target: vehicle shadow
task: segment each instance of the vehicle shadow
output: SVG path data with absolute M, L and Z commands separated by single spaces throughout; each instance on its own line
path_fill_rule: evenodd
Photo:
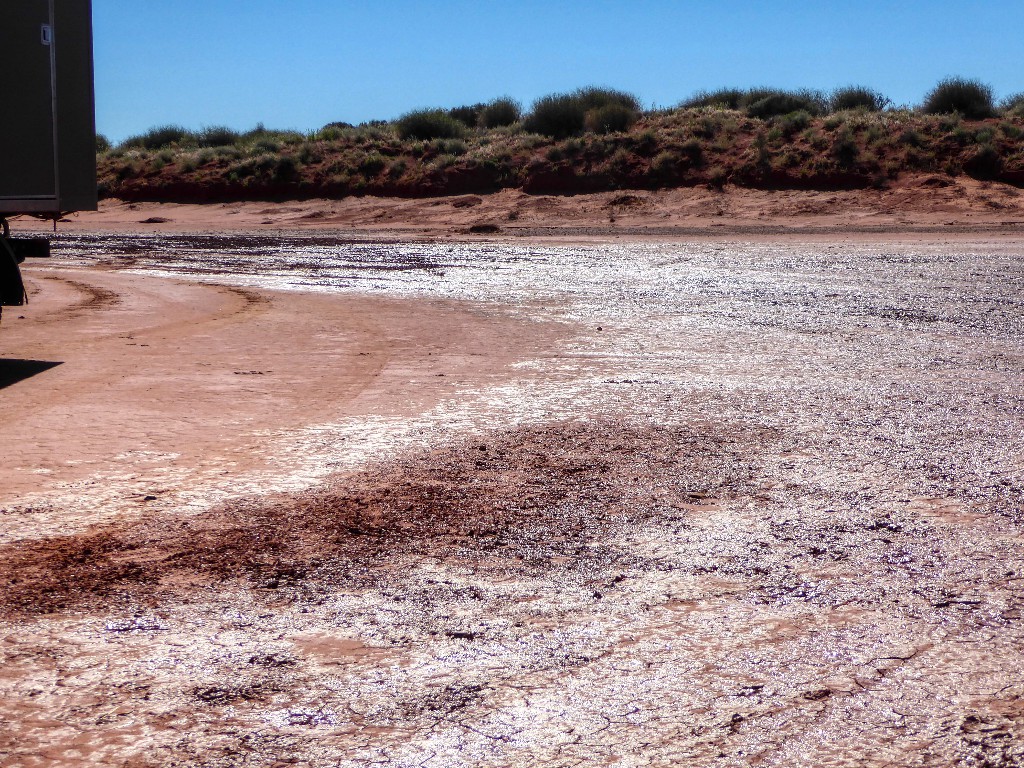
M 47 361 L 0 358 L 0 389 L 5 388 L 60 365 L 64 361 Z

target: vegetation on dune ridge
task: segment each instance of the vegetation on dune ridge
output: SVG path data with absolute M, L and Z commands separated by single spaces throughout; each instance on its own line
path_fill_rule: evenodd
M 1011 95 L 997 105 L 991 89 L 976 81 L 950 77 L 936 85 L 918 109 L 894 108 L 883 94 L 862 86 L 846 86 L 828 94 L 812 90 L 730 89 L 698 93 L 675 108 L 643 111 L 634 95 L 607 88 L 590 87 L 538 99 L 526 113 L 511 97 L 449 109 L 416 109 L 393 121 L 376 121 L 356 126 L 338 122 L 311 133 L 255 128 L 245 133 L 214 125 L 194 132 L 175 125 L 161 126 L 114 146 L 97 136 L 100 195 L 129 199 L 172 200 L 266 199 L 369 194 L 418 197 L 516 188 L 539 193 L 570 193 L 728 183 L 758 187 L 850 188 L 884 185 L 904 173 L 962 173 L 1024 185 L 1024 94 Z

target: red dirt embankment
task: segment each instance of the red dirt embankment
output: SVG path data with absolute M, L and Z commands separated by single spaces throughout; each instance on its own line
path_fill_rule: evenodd
M 922 172 L 1024 185 L 1024 118 L 1012 115 L 984 120 L 965 120 L 956 115 L 927 115 L 906 111 L 872 113 L 851 111 L 816 118 L 804 113 L 760 119 L 730 110 L 685 109 L 644 115 L 628 131 L 604 134 L 588 133 L 559 140 L 514 128 L 467 131 L 462 139 L 402 140 L 391 126 L 363 126 L 306 135 L 294 132 L 265 132 L 222 146 L 200 146 L 196 136 L 115 148 L 98 156 L 100 196 L 136 201 L 215 202 L 250 200 L 289 200 L 371 195 L 384 197 L 423 198 L 517 190 L 536 195 L 573 195 L 626 190 L 656 190 L 732 185 L 756 190 L 830 190 L 883 188 Z

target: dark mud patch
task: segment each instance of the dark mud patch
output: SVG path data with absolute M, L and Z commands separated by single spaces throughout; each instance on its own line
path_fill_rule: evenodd
M 323 592 L 338 585 L 365 587 L 379 580 L 376 572 L 422 557 L 466 563 L 478 571 L 519 574 L 542 573 L 554 567 L 581 567 L 607 556 L 600 544 L 615 530 L 691 514 L 702 504 L 749 490 L 750 457 L 771 440 L 763 431 L 702 427 L 668 427 L 600 422 L 521 428 L 464 440 L 441 449 L 417 451 L 384 465 L 348 476 L 332 487 L 268 503 L 256 499 L 193 518 L 153 517 L 128 525 L 104 526 L 79 535 L 22 542 L 0 549 L 0 583 L 6 586 L 0 605 L 9 613 L 38 614 L 107 608 L 117 604 L 150 606 L 180 599 L 211 583 L 241 580 L 255 589 Z

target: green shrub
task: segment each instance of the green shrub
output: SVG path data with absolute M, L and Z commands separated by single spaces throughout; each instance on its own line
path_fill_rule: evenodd
M 112 147 L 111 143 L 105 135 L 97 133 L 96 136 L 96 152 L 99 153 L 109 152 Z
M 239 142 L 241 135 L 239 132 L 225 126 L 212 126 L 201 129 L 196 135 L 196 142 L 201 147 L 215 147 L 230 146 Z
M 378 152 L 371 152 L 363 157 L 358 164 L 358 169 L 364 176 L 369 177 L 375 176 L 386 167 L 387 161 L 385 157 Z
M 559 139 L 582 133 L 584 126 L 585 110 L 573 94 L 554 94 L 542 97 L 535 101 L 525 122 L 525 126 L 528 131 Z
M 742 89 L 723 88 L 715 91 L 700 91 L 681 103 L 680 108 L 706 108 L 729 109 L 735 110 L 740 108 L 740 103 L 746 93 Z
M 783 153 L 778 162 L 779 167 L 786 168 L 791 168 L 796 166 L 800 163 L 800 158 L 799 154 L 790 150 Z
M 303 143 L 299 148 L 297 158 L 303 165 L 319 162 L 323 159 L 321 154 L 313 143 Z
M 842 114 L 833 114 L 824 119 L 822 124 L 825 129 L 829 131 L 832 131 L 846 124 L 846 116 Z
M 670 151 L 663 151 L 653 158 L 651 162 L 651 172 L 660 179 L 668 179 L 676 176 L 681 166 L 681 158 L 677 153 Z
M 803 136 L 813 149 L 820 151 L 824 149 L 828 146 L 828 141 L 825 136 L 813 128 L 809 128 L 804 132 Z
M 635 138 L 634 150 L 639 154 L 647 156 L 652 155 L 659 147 L 658 136 L 654 131 L 648 129 L 641 132 Z
M 341 139 L 345 136 L 345 128 L 337 125 L 328 125 L 320 129 L 314 136 L 315 140 L 325 141 L 337 141 Z
M 1005 115 L 1024 116 L 1024 93 L 1018 93 L 1007 97 L 1000 102 L 1000 109 Z
M 941 81 L 935 88 L 926 95 L 922 110 L 928 114 L 944 114 L 957 113 L 969 119 L 981 119 L 995 116 L 994 99 L 992 88 L 976 80 L 953 77 Z
M 754 162 L 757 166 L 764 166 L 768 164 L 770 160 L 770 152 L 768 146 L 767 138 L 764 132 L 760 132 L 754 138 L 751 144 Z
M 724 128 L 722 118 L 705 115 L 701 117 L 693 127 L 693 131 L 695 134 L 705 138 L 713 138 Z
M 117 170 L 116 176 L 119 181 L 123 181 L 138 174 L 140 166 L 135 160 L 127 160 Z
M 634 161 L 634 156 L 630 152 L 623 148 L 618 148 L 607 160 L 605 164 L 607 169 L 615 173 L 623 174 L 631 172 Z
M 950 132 L 950 136 L 957 144 L 964 145 L 974 143 L 975 139 L 974 133 L 961 125 L 959 125 Z
M 868 143 L 873 145 L 881 141 L 886 135 L 886 133 L 880 125 L 872 123 L 874 124 L 869 125 L 865 133 L 865 138 Z
M 603 133 L 625 132 L 633 125 L 637 117 L 635 111 L 621 104 L 611 103 L 600 107 L 588 110 L 584 117 L 584 127 L 586 131 L 597 133 Z
M 590 86 L 576 90 L 574 94 L 586 110 L 597 109 L 614 104 L 622 106 L 635 112 L 639 111 L 641 106 L 637 97 L 627 92 L 601 87 Z
M 276 153 L 280 151 L 281 147 L 281 143 L 270 135 L 263 135 L 256 139 L 252 145 L 252 151 L 257 154 L 266 153 Z
M 576 138 L 570 138 L 563 142 L 561 146 L 564 152 L 567 157 L 577 157 L 583 150 L 585 145 L 582 139 Z
M 241 179 L 258 174 L 266 174 L 276 170 L 278 158 L 275 154 L 265 153 L 248 158 L 235 164 L 230 168 L 230 172 L 237 179 Z
M 272 173 L 276 173 L 278 166 L 279 156 L 270 153 L 257 156 L 253 161 L 254 170 L 260 174 L 265 175 Z
M 740 102 L 740 106 L 749 116 L 762 119 L 791 113 L 803 110 L 811 115 L 819 115 L 827 111 L 827 101 L 821 92 L 808 90 L 790 91 L 775 89 L 752 89 L 745 94 Z
M 458 163 L 458 158 L 453 155 L 447 154 L 437 156 L 432 162 L 432 165 L 439 170 L 443 170 Z
M 586 128 L 586 114 L 591 111 L 598 111 L 615 104 L 635 114 L 639 109 L 639 102 L 636 97 L 628 93 L 605 88 L 588 87 L 569 93 L 548 95 L 535 101 L 524 125 L 528 131 L 559 139 L 579 134 Z
M 432 142 L 431 147 L 436 154 L 449 154 L 457 156 L 463 155 L 467 153 L 468 149 L 466 142 L 460 139 L 440 139 Z
M 991 178 L 997 175 L 1002 170 L 1003 162 L 1001 155 L 991 144 L 982 144 L 970 159 L 965 162 L 965 169 L 973 175 L 982 178 Z
M 175 145 L 184 145 L 194 143 L 194 137 L 188 129 L 175 125 L 166 125 L 153 128 L 143 134 L 129 137 L 122 142 L 121 146 L 127 148 L 138 148 L 156 150 Z
M 805 129 L 810 125 L 812 118 L 810 114 L 805 110 L 800 110 L 775 118 L 775 123 L 785 137 L 790 137 L 794 134 Z
M 405 173 L 408 168 L 408 164 L 405 159 L 399 158 L 392 162 L 388 168 L 388 175 L 391 180 L 397 180 Z
M 841 111 L 857 109 L 872 112 L 882 111 L 892 104 L 891 100 L 879 92 L 863 86 L 847 86 L 834 90 L 829 98 L 829 107 L 831 111 Z
M 1006 138 L 1010 140 L 1015 140 L 1021 137 L 1024 133 L 1024 129 L 1010 122 L 1004 122 L 999 125 L 1001 131 Z
M 480 120 L 481 115 L 486 106 L 482 103 L 471 105 L 466 105 L 453 108 L 448 111 L 449 116 L 470 128 L 477 126 Z
M 859 148 L 853 135 L 847 126 L 836 135 L 831 150 L 833 156 L 841 166 L 846 166 L 852 165 L 856 160 L 859 154 Z
M 939 117 L 938 123 L 939 129 L 944 132 L 951 132 L 958 129 L 962 126 L 962 116 L 958 113 L 953 113 Z
M 514 124 L 519 121 L 521 114 L 521 104 L 510 97 L 499 97 L 485 105 L 480 114 L 479 122 L 482 127 L 490 129 Z
M 703 147 L 699 140 L 692 138 L 683 143 L 679 149 L 689 160 L 692 165 L 697 166 L 702 165 L 703 161 Z
M 298 131 L 286 130 L 267 129 L 262 123 L 258 123 L 256 127 L 246 132 L 239 137 L 237 143 L 253 144 L 257 146 L 266 146 L 272 143 L 279 149 L 281 144 L 296 144 L 306 140 L 306 136 Z
M 466 125 L 440 109 L 422 109 L 408 112 L 397 120 L 395 125 L 397 133 L 400 139 L 414 139 L 425 140 L 437 138 L 460 138 L 465 135 Z

